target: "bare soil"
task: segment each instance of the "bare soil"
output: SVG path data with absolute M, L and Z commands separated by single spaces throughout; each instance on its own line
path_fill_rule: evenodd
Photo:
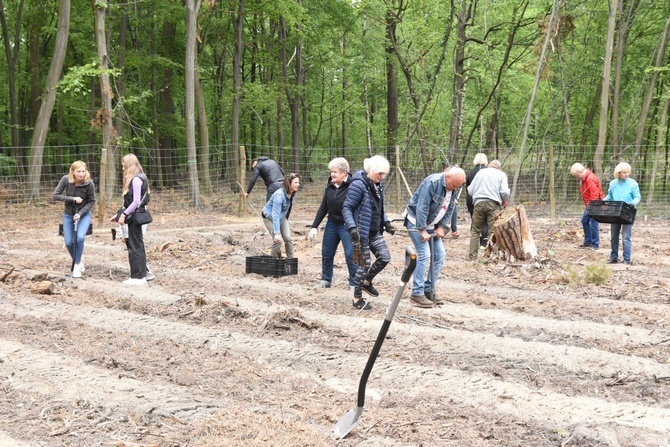
M 531 227 L 540 255 L 534 261 L 513 263 L 494 259 L 473 264 L 467 261 L 469 219 L 462 215 L 460 239 L 445 239 L 447 258 L 437 291 L 447 304 L 430 310 L 411 307 L 406 290 L 367 385 L 365 409 L 357 428 L 341 441 L 331 434 L 335 423 L 356 405 L 358 382 L 398 283 L 408 238 L 401 232 L 386 238 L 394 259 L 374 283 L 382 295 L 371 299 L 372 312 L 352 308 L 343 256 L 338 252 L 333 288 L 319 289 L 320 243 L 307 240 L 309 215 L 291 217 L 300 272 L 277 278 L 245 273 L 246 258 L 266 252 L 271 241 L 256 218 L 236 219 L 215 214 L 158 213 L 146 236 L 148 258 L 157 279 L 142 288 L 121 285 L 128 274 L 127 255 L 119 241 L 111 241 L 110 226 L 97 227 L 86 242 L 83 279 L 70 279 L 68 256 L 54 228 L 7 231 L 0 236 L 0 278 L 0 316 L 0 447 L 9 446 L 445 446 L 670 446 L 670 249 L 666 222 L 636 222 L 633 231 L 633 265 L 602 265 L 609 255 L 609 225 L 602 225 L 600 251 L 578 249 L 582 239 L 578 218 L 567 220 L 531 219 Z M 598 287 L 583 278 L 598 267 L 611 271 L 610 279 Z M 42 280 L 53 282 L 53 294 L 38 294 L 31 289 Z

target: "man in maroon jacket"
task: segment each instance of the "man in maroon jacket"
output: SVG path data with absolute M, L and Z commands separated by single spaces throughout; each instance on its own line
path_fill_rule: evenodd
M 580 180 L 580 193 L 586 207 L 591 200 L 602 200 L 604 196 L 599 179 L 592 171 L 586 168 L 581 163 L 576 163 L 572 165 L 570 172 L 572 175 Z M 586 208 L 585 209 L 581 221 L 584 233 L 584 242 L 579 247 L 586 248 L 597 250 L 599 247 L 599 223 L 587 214 Z

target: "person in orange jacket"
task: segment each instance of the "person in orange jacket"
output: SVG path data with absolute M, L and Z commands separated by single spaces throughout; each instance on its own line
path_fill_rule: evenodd
M 580 193 L 585 205 L 585 209 L 583 213 L 581 221 L 584 234 L 584 242 L 578 247 L 583 248 L 597 250 L 599 247 L 599 222 L 587 214 L 588 203 L 593 200 L 602 200 L 604 196 L 600 182 L 596 174 L 579 163 L 574 163 L 569 173 L 580 180 Z

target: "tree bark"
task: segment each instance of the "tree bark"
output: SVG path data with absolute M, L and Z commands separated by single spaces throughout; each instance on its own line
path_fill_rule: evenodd
M 600 112 L 598 140 L 594 156 L 594 161 L 593 166 L 596 173 L 602 173 L 604 149 L 607 142 L 608 114 L 611 68 L 614 39 L 614 35 L 616 27 L 616 16 L 618 8 L 618 0 L 612 0 L 608 3 L 610 4 L 608 31 L 603 66 L 603 72 L 600 103 Z
M 540 55 L 536 72 L 534 85 L 531 92 L 531 96 L 523 121 L 523 133 L 522 142 L 519 150 L 518 161 L 512 187 L 510 201 L 513 201 L 516 194 L 516 190 L 523 160 L 530 124 L 532 111 L 543 69 L 546 51 L 552 34 L 554 20 L 558 12 L 557 0 L 553 0 L 551 14 L 547 28 L 545 40 Z
M 668 116 L 670 105 L 670 85 L 665 95 L 665 99 L 658 125 L 655 154 L 653 158 L 652 169 L 650 176 L 646 202 L 648 211 L 651 209 L 655 188 L 655 181 L 658 169 L 658 166 L 662 157 L 665 144 L 665 134 L 668 124 Z
M 666 49 L 670 39 L 670 17 L 668 17 L 665 24 L 662 36 L 661 35 L 652 77 L 646 92 L 638 124 L 634 148 L 634 154 L 632 166 L 633 171 L 635 171 L 640 154 L 640 149 L 643 140 L 646 127 L 646 123 L 656 87 L 663 63 Z
M 191 201 L 193 206 L 200 207 L 200 190 L 199 186 L 196 143 L 195 128 L 195 71 L 196 49 L 196 33 L 197 17 L 200 4 L 200 0 L 185 0 L 186 16 L 186 40 L 185 63 L 185 122 L 186 142 L 188 158 L 188 169 Z M 239 1 L 243 4 L 243 0 Z
M 242 59 L 242 32 L 244 16 L 244 0 L 240 0 L 238 6 L 237 13 L 233 18 L 234 41 L 233 58 L 233 99 L 231 115 L 231 143 L 232 149 L 231 153 L 232 157 L 231 162 L 235 167 L 240 165 L 239 153 L 240 113 L 242 89 L 241 71 Z M 242 185 L 242 174 L 239 170 L 234 180 Z
M 109 67 L 109 59 L 107 50 L 106 29 L 105 21 L 107 5 L 100 1 L 95 3 L 95 35 L 97 52 L 100 70 L 100 88 L 101 108 L 97 111 L 95 119 L 96 126 L 99 126 L 102 131 L 102 146 L 106 154 L 112 161 L 115 153 L 113 149 L 116 136 L 112 121 L 112 102 L 113 94 L 108 73 Z M 112 171 L 115 167 L 115 163 L 107 161 L 106 165 L 108 170 L 101 178 L 107 181 L 99 185 L 101 193 L 105 196 L 99 203 L 99 217 L 104 216 L 104 203 L 112 198 L 114 183 L 110 180 L 117 178 Z
M 10 38 L 5 15 L 5 7 L 2 0 L 0 0 L 0 22 L 2 26 L 2 34 L 4 43 L 7 62 L 8 87 L 11 128 L 11 137 L 12 145 L 15 149 L 20 146 L 19 135 L 19 118 L 16 94 L 16 86 L 15 82 L 16 76 L 16 68 L 19 52 L 21 40 L 20 30 L 22 21 L 23 0 L 19 0 L 17 6 L 17 15 L 13 43 L 10 43 Z
M 200 162 L 201 182 L 204 192 L 208 194 L 212 192 L 212 186 L 210 172 L 210 157 L 209 134 L 208 123 L 206 111 L 206 107 L 199 70 L 196 69 L 194 86 L 195 90 L 195 98 L 197 109 L 198 126 L 200 138 Z
M 387 7 L 386 16 L 386 37 L 385 41 L 387 93 L 386 97 L 387 107 L 387 141 L 386 156 L 388 160 L 392 159 L 393 152 L 398 139 L 399 121 L 399 105 L 398 82 L 396 69 L 395 65 L 394 48 L 395 35 L 397 22 L 397 17 L 391 6 L 395 4 L 395 0 L 392 0 Z
M 39 184 L 42 167 L 42 160 L 44 149 L 44 145 L 48 131 L 50 118 L 54 107 L 56 92 L 55 88 L 60 77 L 66 53 L 69 34 L 70 18 L 70 0 L 59 0 L 59 7 L 57 32 L 54 50 L 45 86 L 32 140 L 29 165 L 29 170 L 27 182 L 29 199 L 35 199 L 39 197 Z
M 519 205 L 504 210 L 497 215 L 494 220 L 493 234 L 486 249 L 486 254 L 489 255 L 495 251 L 498 256 L 508 261 L 519 260 L 530 260 L 536 257 L 538 254 L 537 250 L 523 205 Z

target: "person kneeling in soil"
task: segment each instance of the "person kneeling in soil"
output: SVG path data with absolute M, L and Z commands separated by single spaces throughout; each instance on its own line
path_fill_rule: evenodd
M 357 260 L 355 255 L 353 260 L 359 264 L 355 278 L 353 306 L 359 309 L 369 310 L 373 307 L 362 298 L 362 290 L 374 297 L 379 296 L 379 292 L 373 287 L 372 282 L 376 275 L 380 273 L 391 260 L 391 256 L 383 237 L 383 231 L 394 234 L 395 230 L 384 211 L 383 184 L 382 179 L 389 173 L 390 167 L 389 162 L 379 154 L 364 160 L 364 169 L 357 172 L 353 175 L 347 193 L 342 212 L 347 229 L 354 247 L 354 252 L 362 254 Z M 375 262 L 371 264 L 371 253 L 375 255 Z
M 270 254 L 273 257 L 279 257 L 282 245 L 282 239 L 286 246 L 286 258 L 294 258 L 294 252 L 290 230 L 289 219 L 294 197 L 300 186 L 300 178 L 298 173 L 292 173 L 285 176 L 282 187 L 273 193 L 269 200 L 263 209 L 262 214 L 263 221 L 267 229 L 273 237 L 273 243 Z

